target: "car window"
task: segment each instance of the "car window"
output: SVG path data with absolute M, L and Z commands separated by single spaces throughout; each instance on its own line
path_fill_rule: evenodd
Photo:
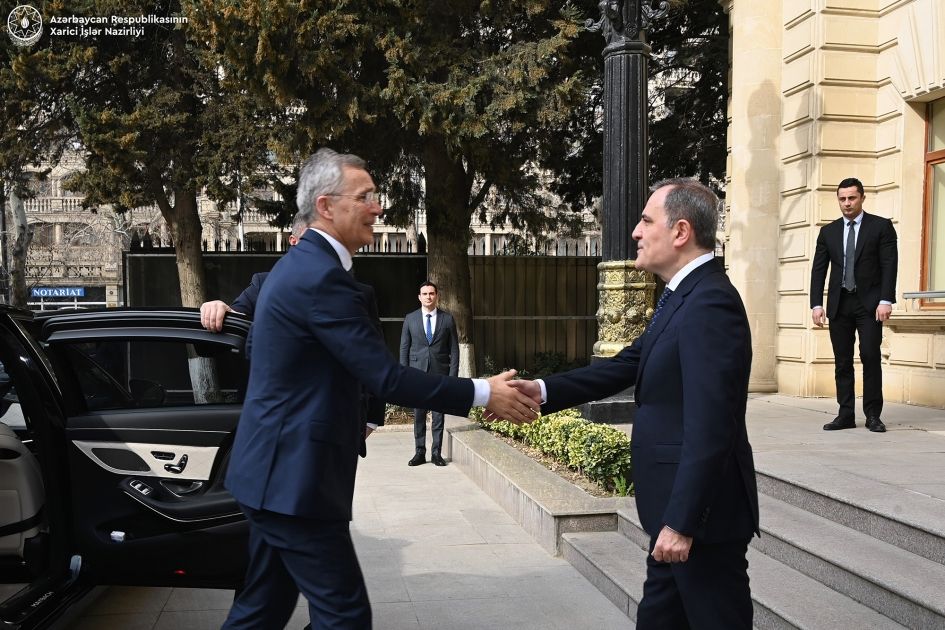
M 88 411 L 211 404 L 240 403 L 245 390 L 246 366 L 242 355 L 221 344 L 197 344 L 178 341 L 162 341 L 131 339 L 56 343 L 54 348 L 62 367 L 73 376 Z
M 24 430 L 28 427 L 24 416 L 11 378 L 3 366 L 2 362 L 0 362 L 0 421 L 15 430 Z

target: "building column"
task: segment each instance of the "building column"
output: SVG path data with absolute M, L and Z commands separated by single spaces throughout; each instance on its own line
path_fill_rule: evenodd
M 751 325 L 753 358 L 749 389 L 755 392 L 777 391 L 776 346 L 778 294 L 780 183 L 780 161 L 782 45 L 782 0 L 719 0 L 730 16 L 730 60 L 735 60 L 731 67 L 730 82 L 727 182 L 726 192 L 725 253 L 729 276 L 743 298 Z M 750 58 L 751 63 L 737 63 Z

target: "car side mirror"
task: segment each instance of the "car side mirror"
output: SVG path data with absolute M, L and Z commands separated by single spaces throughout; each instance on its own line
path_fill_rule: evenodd
M 166 389 L 161 383 L 145 379 L 129 379 L 129 392 L 137 404 L 142 407 L 158 407 L 163 405 L 166 397 Z

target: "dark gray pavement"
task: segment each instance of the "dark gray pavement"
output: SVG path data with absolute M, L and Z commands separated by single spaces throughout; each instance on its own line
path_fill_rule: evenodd
M 377 630 L 423 629 L 560 628 L 628 628 L 630 621 L 563 559 L 550 557 L 513 520 L 455 467 L 405 466 L 413 451 L 411 433 L 392 430 L 375 434 L 369 441 L 369 457 L 360 463 L 353 532 L 370 592 Z M 820 428 L 836 414 L 834 400 L 804 399 L 775 395 L 752 395 L 748 404 L 749 430 L 758 469 L 831 491 L 869 509 L 898 514 L 929 529 L 945 528 L 945 410 L 887 403 L 883 418 L 889 430 L 883 435 L 868 432 L 860 416 L 857 429 L 827 433 Z M 85 630 L 182 630 L 219 628 L 233 596 L 225 591 L 161 588 L 110 588 L 89 607 L 75 627 Z M 302 628 L 308 617 L 302 601 L 288 628 Z
M 428 464 L 410 469 L 405 463 L 413 454 L 413 433 L 387 430 L 369 437 L 367 458 L 360 462 L 352 530 L 373 605 L 375 630 L 468 629 L 515 628 L 524 630 L 589 628 L 602 629 L 627 629 L 629 620 L 565 560 L 548 556 L 511 518 L 454 466 L 438 467 Z M 233 598 L 230 591 L 165 588 L 109 588 L 85 612 L 75 627 L 84 630 L 199 630 L 220 628 Z M 302 600 L 287 628 L 300 630 L 308 621 L 307 608 Z

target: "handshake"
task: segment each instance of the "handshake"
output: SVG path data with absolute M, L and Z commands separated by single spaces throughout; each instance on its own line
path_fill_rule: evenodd
M 485 410 L 484 418 L 491 421 L 498 420 L 507 420 L 518 424 L 530 422 L 537 418 L 541 404 L 541 389 L 537 381 L 525 380 L 513 380 L 517 370 L 508 370 L 487 379 L 491 389 L 490 397 Z

